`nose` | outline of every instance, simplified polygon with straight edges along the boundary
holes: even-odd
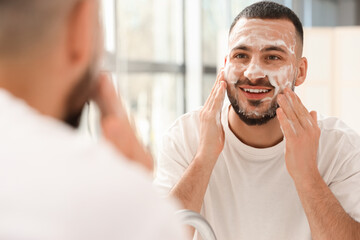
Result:
[[[259,79],[265,78],[266,76],[263,70],[255,60],[251,61],[243,75],[251,81],[255,81]]]

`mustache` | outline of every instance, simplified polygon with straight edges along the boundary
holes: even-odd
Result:
[[[261,78],[255,81],[251,81],[247,78],[242,78],[244,79],[238,79],[236,83],[235,82],[235,87],[237,87],[241,85],[257,86],[268,87],[274,88],[274,86],[265,78]]]

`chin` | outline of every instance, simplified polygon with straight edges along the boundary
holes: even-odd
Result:
[[[276,117],[276,111],[279,106],[276,101],[270,102],[272,103],[256,102],[252,102],[252,105],[249,101],[246,106],[241,106],[239,105],[237,100],[231,97],[229,97],[230,102],[232,106],[232,107],[240,119],[241,120],[247,125],[252,126],[258,126],[263,125],[267,123]]]
[[[276,117],[276,110],[272,111],[268,111],[264,113],[256,112],[257,111],[250,112],[246,112],[239,110],[237,110],[233,107],[239,118],[246,124],[250,126],[258,126],[263,125],[267,123]]]

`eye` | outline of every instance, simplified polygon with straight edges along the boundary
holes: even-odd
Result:
[[[280,60],[281,58],[277,56],[273,55],[271,55],[266,58],[269,60]]]
[[[240,59],[247,58],[247,55],[245,54],[239,54],[235,55],[235,59],[236,58]]]

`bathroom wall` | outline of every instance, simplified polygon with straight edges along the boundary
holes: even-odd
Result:
[[[303,86],[298,87],[297,91],[306,106],[310,109],[316,110],[323,114],[334,116],[338,116],[359,133],[360,133],[360,77],[359,73],[360,65],[360,49],[359,45],[360,41],[360,27],[337,27],[333,28],[311,28],[305,29],[305,35],[304,56],[308,57],[309,66],[307,79]]]

